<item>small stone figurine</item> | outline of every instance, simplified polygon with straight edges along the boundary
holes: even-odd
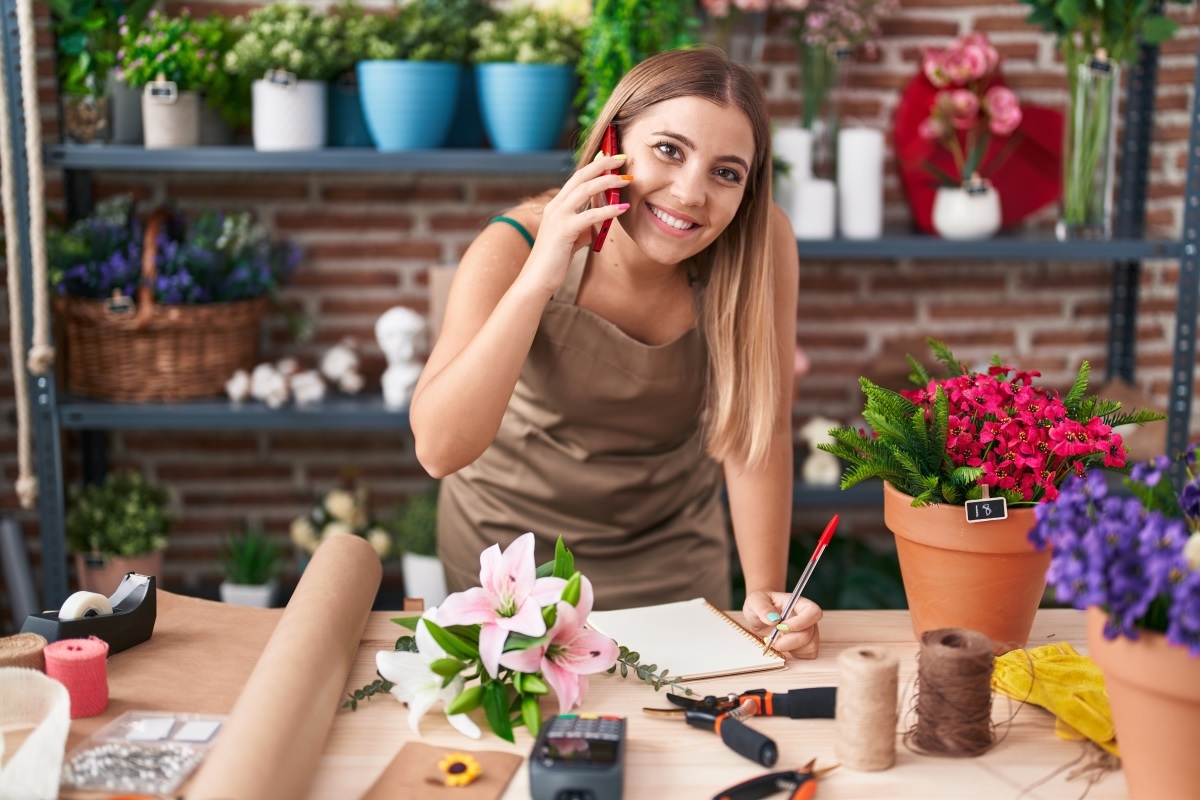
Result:
[[[838,427],[839,423],[835,420],[817,416],[799,429],[798,434],[807,443],[809,452],[803,464],[801,473],[803,482],[810,485],[826,486],[837,485],[840,479],[841,467],[836,455],[817,449],[817,444],[831,444],[836,441],[827,433],[830,429]]]
[[[385,406],[390,409],[402,409],[409,404],[423,365],[414,358],[426,327],[425,317],[406,307],[398,306],[387,310],[377,321],[375,330],[378,343],[388,362],[388,367],[383,374],[381,381]]]

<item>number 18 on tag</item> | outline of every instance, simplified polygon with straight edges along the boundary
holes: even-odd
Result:
[[[980,499],[966,501],[965,505],[966,511],[966,522],[973,523],[1007,519],[1007,508],[1006,499],[1002,496],[991,498],[987,497]]]

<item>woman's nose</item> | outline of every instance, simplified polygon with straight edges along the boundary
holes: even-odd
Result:
[[[704,203],[704,175],[702,170],[682,169],[678,173],[672,187],[672,194],[681,205],[690,206],[698,206]]]

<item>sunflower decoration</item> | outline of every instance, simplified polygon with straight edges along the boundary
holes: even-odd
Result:
[[[447,754],[438,762],[438,767],[444,775],[444,782],[446,786],[457,787],[469,785],[482,774],[482,768],[476,759],[469,754],[457,752]]]

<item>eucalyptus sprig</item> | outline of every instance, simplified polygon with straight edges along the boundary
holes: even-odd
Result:
[[[347,708],[353,711],[357,710],[358,702],[362,700],[369,700],[372,696],[389,692],[395,685],[380,675],[378,679],[348,694],[349,699],[343,703],[342,708]],[[406,635],[398,638],[395,644],[394,650],[402,652],[417,652],[415,637]]]
[[[613,674],[619,669],[622,678],[627,678],[631,668],[638,679],[650,686],[656,691],[660,691],[663,686],[679,691],[688,696],[693,696],[695,692],[681,683],[681,677],[668,677],[669,670],[665,669],[659,672],[656,664],[645,665],[640,663],[640,654],[624,646],[619,646],[617,663],[606,672]]]

